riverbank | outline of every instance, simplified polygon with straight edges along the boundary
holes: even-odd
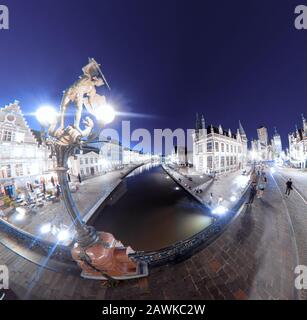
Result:
[[[20,214],[21,211],[14,211],[5,219],[7,223],[18,230],[22,230],[29,234],[32,234],[34,238],[38,237],[40,239],[53,243],[59,242],[58,241],[57,235],[60,230],[66,230],[70,229],[70,236],[61,242],[64,245],[69,245],[73,239],[74,233],[72,229],[71,231],[72,225],[71,219],[67,211],[63,201],[60,196],[60,201],[54,203],[45,201],[43,206],[34,210],[26,210],[22,208],[24,213]],[[142,164],[134,164],[128,166],[121,170],[112,171],[100,176],[85,180],[81,183],[76,183],[78,189],[77,192],[71,193],[73,198],[82,218],[87,222],[97,209],[121,182],[125,177]],[[47,225],[55,226],[48,232],[43,232],[42,226]]]
[[[178,167],[171,167],[163,165],[164,170],[185,190],[193,196],[196,200],[200,202],[208,208],[212,210],[218,206],[222,206],[230,210],[237,205],[243,195],[244,195],[249,184],[252,167],[246,167],[246,173],[243,175],[241,170],[224,174],[214,178],[204,174],[197,175],[195,174],[190,174],[183,172],[184,168]]]

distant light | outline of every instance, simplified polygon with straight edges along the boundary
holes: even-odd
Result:
[[[38,121],[42,126],[48,127],[52,124],[56,122],[57,117],[57,113],[55,109],[51,106],[41,106],[36,112],[36,114],[35,114]]]
[[[234,202],[238,199],[234,196],[231,196],[230,199],[231,202]]]
[[[69,231],[67,230],[62,230],[58,233],[57,237],[59,241],[64,241],[68,239],[70,235]]]
[[[166,179],[169,179],[171,177],[167,176],[166,175]]]
[[[40,229],[40,232],[43,234],[49,233],[51,230],[51,224],[49,223],[42,225]]]
[[[101,121],[105,124],[111,123],[114,119],[115,117],[115,113],[114,109],[111,105],[107,104],[103,104],[100,109],[95,110],[95,115],[97,119],[97,120]]]
[[[226,207],[222,206],[219,206],[215,208],[212,210],[213,215],[214,214],[221,215],[225,214],[228,210]]]
[[[175,190],[179,190],[181,189],[177,186],[176,188],[175,186]]]
[[[272,167],[271,168],[270,170],[273,175],[276,171],[276,169]]]
[[[202,174],[200,177],[201,178],[203,178]]]

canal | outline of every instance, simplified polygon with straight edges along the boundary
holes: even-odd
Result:
[[[190,195],[176,184],[165,172],[160,165],[147,164],[138,168],[125,178],[113,194],[89,222],[93,226],[100,231],[110,232],[125,245],[129,245],[135,250],[157,250],[171,245],[181,240],[185,240],[207,227],[213,222],[206,209]]]

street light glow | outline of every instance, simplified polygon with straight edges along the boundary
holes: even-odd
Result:
[[[221,215],[225,214],[228,210],[226,207],[219,205],[221,206],[218,206],[212,210],[213,215],[214,214]]]
[[[109,104],[104,103],[100,108],[95,110],[95,115],[98,121],[102,121],[105,124],[111,123],[114,120],[115,116],[115,111],[113,107]]]
[[[235,202],[237,198],[235,196],[231,196],[230,198],[231,202]]]
[[[62,229],[64,230],[62,230],[58,233],[57,237],[59,241],[64,241],[68,239],[70,235],[68,230]]]
[[[57,117],[57,113],[55,109],[51,106],[45,105],[46,106],[42,106],[37,110],[35,115],[38,121],[42,126],[47,127],[49,126],[56,121]]]
[[[49,233],[51,230],[51,224],[49,223],[42,225],[40,229],[40,232],[43,234]]]

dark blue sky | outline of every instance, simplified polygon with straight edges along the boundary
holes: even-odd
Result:
[[[102,63],[104,72],[112,87],[110,97],[120,111],[150,114],[159,116],[151,118],[131,118],[133,127],[158,128],[190,128],[195,125],[195,112],[203,113],[208,124],[218,124],[235,129],[240,118],[249,138],[256,137],[256,128],[261,125],[267,126],[272,134],[276,125],[285,143],[289,130],[293,131],[295,123],[301,124],[301,113],[307,113],[307,30],[299,31],[294,28],[294,8],[305,1],[258,0],[250,1],[222,0],[218,1],[142,0],[3,0],[10,10],[10,31],[0,31],[0,106],[4,105],[16,99],[20,100],[24,113],[31,113],[42,103],[60,104],[62,90],[68,87],[81,73],[81,68],[90,56]],[[28,116],[31,127],[37,127],[34,117]],[[119,117],[114,124],[116,126],[130,117]]]

